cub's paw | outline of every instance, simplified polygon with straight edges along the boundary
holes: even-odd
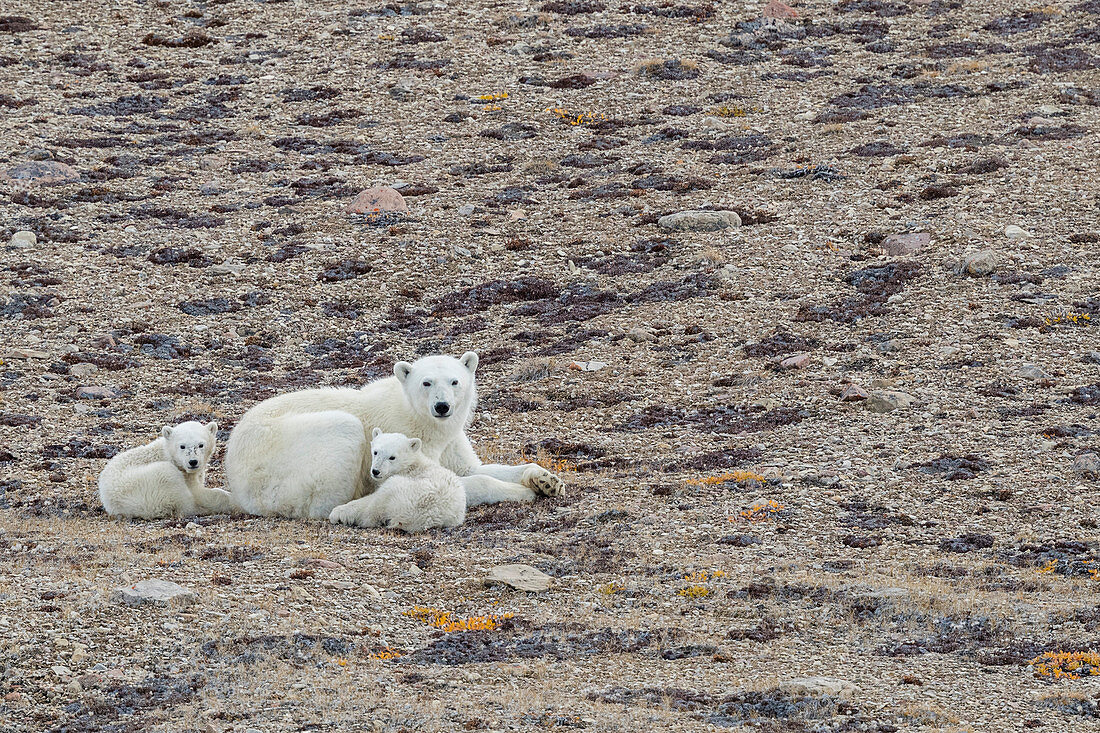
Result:
[[[552,497],[561,495],[564,490],[564,482],[555,474],[536,464],[530,464],[524,471],[521,484],[532,489],[538,494]]]
[[[329,521],[334,524],[345,524],[354,526],[358,524],[358,513],[355,507],[351,507],[350,503],[335,507],[329,514]]]

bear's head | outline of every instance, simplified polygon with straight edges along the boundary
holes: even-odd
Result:
[[[161,431],[161,435],[165,440],[165,452],[169,460],[178,468],[186,473],[204,471],[215,447],[218,428],[217,423],[212,421],[204,425],[196,421],[188,421],[175,426],[164,426]]]
[[[430,419],[439,424],[454,422],[461,428],[468,420],[476,404],[476,390],[474,374],[478,364],[478,355],[471,351],[458,358],[440,355],[424,357],[412,363],[399,361],[394,368],[394,374],[402,385],[407,400],[417,416]]]
[[[419,460],[421,449],[421,440],[417,438],[412,438],[400,433],[385,433],[379,428],[375,428],[372,433],[371,447],[372,455],[372,463],[371,474],[375,481],[380,482],[393,475],[401,475],[408,472]]]

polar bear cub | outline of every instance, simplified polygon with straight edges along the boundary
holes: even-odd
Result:
[[[373,494],[334,508],[329,516],[331,522],[367,527],[388,527],[414,533],[437,527],[456,527],[464,521],[466,510],[466,492],[457,475],[426,456],[422,449],[422,440],[399,433],[383,433],[379,427],[372,431],[371,450],[371,477],[381,485]]]
[[[159,437],[152,443],[120,453],[108,461],[98,479],[100,500],[109,515],[148,519],[236,511],[240,508],[228,492],[204,487],[207,465],[215,447],[218,427],[216,421],[204,424],[194,421],[188,421],[175,426],[164,426]]]

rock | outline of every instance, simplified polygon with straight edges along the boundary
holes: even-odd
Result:
[[[1100,364],[1100,351],[1089,351],[1084,358],[1084,361],[1087,363]]]
[[[1074,460],[1073,465],[1073,469],[1075,473],[1081,476],[1092,478],[1100,478],[1100,455],[1094,452],[1088,452],[1077,456]]]
[[[61,185],[79,181],[81,177],[79,171],[69,165],[55,161],[33,161],[14,166],[0,175],[0,179],[26,184],[45,185]]]
[[[905,234],[892,234],[887,237],[884,243],[884,248],[887,254],[891,256],[906,256],[914,254],[926,247],[930,244],[930,234],[926,233],[907,233]]]
[[[97,386],[79,386],[74,392],[74,396],[79,399],[110,399],[116,396],[115,392],[109,388]]]
[[[388,187],[373,187],[360,192],[354,202],[346,208],[347,213],[360,214],[368,214],[385,212],[408,213],[409,209],[402,195],[395,189]]]
[[[780,691],[792,697],[806,697],[817,698],[826,696],[847,699],[852,698],[858,691],[858,687],[852,682],[838,678],[822,677],[808,677],[781,681],[778,686]]]
[[[474,204],[465,204],[457,209],[457,214],[464,216],[468,216],[473,214],[475,210]]]
[[[1015,370],[1016,376],[1035,381],[1051,379],[1051,375],[1037,365],[1031,364],[1024,364]]]
[[[92,363],[81,362],[71,366],[69,370],[69,374],[76,377],[86,377],[98,371],[98,367]]]
[[[606,367],[607,363],[596,361],[589,361],[579,362],[575,361],[570,364],[570,369],[585,372],[591,372],[598,371]]]
[[[841,402],[851,402],[860,401],[868,399],[869,395],[863,388],[855,384],[850,384],[842,391],[839,398]]]
[[[16,248],[30,248],[35,246],[37,242],[36,236],[33,231],[21,230],[12,235],[9,245]]]
[[[1004,230],[1004,234],[1008,239],[1016,241],[1025,239],[1031,236],[1029,232],[1016,225],[1007,225]]]
[[[722,230],[741,226],[741,220],[738,214],[732,211],[685,211],[662,216],[657,223],[663,229],[670,231],[695,231],[706,232]]]
[[[519,590],[536,592],[548,589],[551,582],[551,577],[531,566],[521,564],[512,564],[494,567],[489,573],[485,580],[486,585],[503,584]]]
[[[983,277],[991,275],[995,270],[998,263],[997,254],[992,250],[984,250],[982,251],[968,254],[964,256],[960,264],[959,268],[961,272],[972,277]]]
[[[149,604],[161,606],[186,607],[198,601],[195,593],[173,582],[157,579],[139,581],[134,585],[117,588],[111,592],[109,599],[110,603],[132,606],[139,606]]]
[[[110,388],[97,386],[79,386],[74,391],[74,396],[79,399],[110,399],[118,395]]]
[[[773,19],[791,19],[799,17],[799,13],[793,8],[777,0],[770,0],[762,12],[762,17]]]
[[[23,348],[15,348],[7,351],[3,353],[3,358],[8,360],[17,359],[23,360],[32,359],[44,359],[50,356],[48,352],[40,350]]]
[[[892,411],[896,409],[903,409],[912,405],[916,400],[916,398],[906,393],[894,390],[882,390],[871,393],[865,404],[867,410],[876,413],[884,413]]]
[[[406,100],[412,98],[415,93],[416,79],[406,77],[399,80],[393,84],[388,93],[393,98],[399,100]]]
[[[787,370],[800,369],[806,367],[809,363],[812,357],[807,353],[800,353],[786,358],[781,361],[779,365],[780,369]]]
[[[657,337],[652,331],[639,327],[634,327],[627,334],[628,338],[635,342],[651,342],[657,340]]]

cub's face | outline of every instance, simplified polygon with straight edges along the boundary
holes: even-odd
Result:
[[[216,422],[211,422],[204,425],[195,421],[188,421],[175,426],[163,426],[161,434],[165,441],[165,450],[172,463],[181,470],[187,473],[194,473],[205,469],[215,447],[218,427]]]
[[[383,433],[378,427],[373,430],[371,446],[372,454],[372,466],[371,473],[374,480],[380,482],[391,476],[406,474],[416,461],[421,449],[421,439],[410,438],[402,433]]]
[[[448,356],[428,356],[413,363],[400,362],[395,365],[394,374],[402,384],[406,398],[416,414],[430,418],[441,423],[449,421],[457,416],[460,421],[465,421],[476,399],[476,391],[474,375],[478,362],[478,356],[473,352],[467,352],[458,359]]]

